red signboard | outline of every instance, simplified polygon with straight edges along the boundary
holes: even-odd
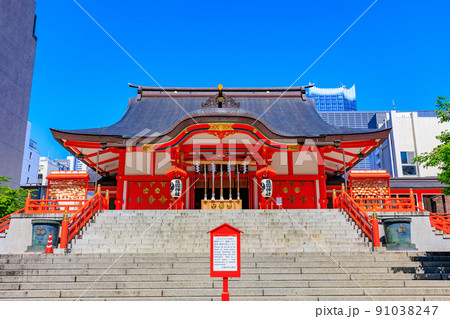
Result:
[[[223,286],[222,301],[229,301],[228,284],[228,277],[240,277],[241,266],[240,253],[240,234],[244,232],[225,223],[222,225],[208,232],[210,235],[210,277],[223,277]]]
[[[210,277],[240,277],[240,235],[242,231],[227,224],[224,224],[208,232],[210,235],[210,251],[211,255],[210,260]]]

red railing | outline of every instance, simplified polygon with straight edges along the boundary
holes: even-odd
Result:
[[[171,203],[169,203],[169,210],[179,210],[179,209],[183,210],[184,208],[184,201],[183,203],[180,196],[175,202]]]
[[[449,215],[445,213],[433,213],[419,207],[415,208],[419,211],[425,212],[429,214],[430,223],[432,227],[436,229],[436,230],[443,231],[444,234],[450,234],[450,222]]]
[[[9,228],[11,217],[13,214],[22,213],[24,212],[25,208],[23,208],[15,212],[5,216],[1,218],[0,219],[0,233],[6,232],[5,231]]]
[[[74,213],[80,209],[89,200],[67,199],[49,200],[44,198],[40,200],[31,199],[31,193],[29,192],[25,202],[25,207],[15,212],[4,217],[0,218],[0,234],[10,228],[9,227],[11,216],[18,213],[25,214],[43,214],[62,213],[66,212],[70,213]]]
[[[79,210],[88,200],[70,199],[66,199],[50,200],[42,199],[40,200],[27,200],[24,213],[26,214],[33,213],[33,214],[38,213],[63,213],[67,211],[71,212]]]
[[[367,236],[373,243],[373,247],[380,247],[380,240],[378,218],[372,218],[360,207],[358,203],[345,192],[342,192],[338,197],[333,191],[333,207],[336,208],[344,209],[355,222],[358,226]]]
[[[438,230],[443,231],[444,234],[450,234],[450,220],[446,218],[444,218],[434,213],[429,212],[430,216],[430,222],[431,226]]]
[[[416,205],[412,191],[412,189],[408,198],[391,197],[375,198],[377,197],[361,198],[351,198],[346,192],[342,190],[340,195],[336,196],[335,191],[333,191],[333,207],[338,208],[345,209],[365,233],[371,238],[368,233],[370,228],[371,221],[376,220],[370,218],[365,212],[414,212],[421,211],[429,214],[430,222],[431,226],[438,230],[443,231],[444,234],[450,234],[450,215],[445,213],[432,213]]]
[[[66,249],[68,244],[73,239],[92,217],[97,211],[104,209],[108,209],[108,204],[109,200],[108,195],[108,191],[106,197],[102,196],[99,190],[94,196],[81,207],[77,211],[70,219],[66,219],[62,221],[60,248]]]
[[[416,211],[415,206],[415,202],[414,197],[410,196],[407,198],[387,197],[379,198],[381,197],[356,198],[352,198],[360,207],[362,211],[367,212],[392,212],[399,211],[403,212],[410,211]]]
[[[40,200],[32,200],[29,192],[24,208],[18,211],[8,215],[0,219],[0,234],[9,228],[11,217],[14,214],[21,213],[25,214],[56,213],[62,213],[73,214],[71,218],[62,221],[60,248],[67,248],[67,244],[85,225],[97,211],[104,209],[108,209],[109,205],[109,193],[107,189],[106,193],[106,197],[103,197],[99,187],[96,194],[90,200],[75,200],[71,199],[57,200],[48,200],[44,199]]]
[[[281,209],[282,205],[277,205],[273,200],[269,200],[263,197],[259,203],[259,209],[273,210],[274,209]]]

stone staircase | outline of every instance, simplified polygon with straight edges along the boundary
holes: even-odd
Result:
[[[230,278],[229,287],[231,300],[450,300],[450,253],[400,252],[388,252],[382,249],[372,253],[369,244],[338,210],[258,211],[167,211],[108,211],[98,214],[93,222],[73,244],[71,254],[65,254],[60,251],[54,254],[0,254],[0,300],[220,300],[222,285],[221,278],[209,278],[209,236],[206,231],[226,222],[242,230],[242,278]]]
[[[448,283],[450,266],[450,255],[437,255],[427,256],[423,254],[399,252],[391,253],[356,253],[340,252],[328,254],[315,252],[280,254],[242,254],[242,278],[231,278],[229,284],[230,300],[388,300],[450,300],[450,289]],[[220,300],[222,285],[221,278],[209,278],[209,256],[205,254],[184,254],[139,254],[52,254],[0,255],[0,300],[30,300]]]
[[[209,238],[208,231],[224,223],[227,223],[245,232],[241,237],[241,252],[246,253],[270,253],[332,251],[355,251],[370,252],[369,243],[343,214],[336,210],[252,210],[238,211],[234,210],[212,211],[191,210],[187,211],[166,211],[110,211],[97,215],[95,220],[83,234],[81,239],[76,239],[71,252],[78,253],[121,253],[125,251],[129,253],[209,253]]]

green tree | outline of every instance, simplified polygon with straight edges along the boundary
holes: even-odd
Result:
[[[13,189],[5,185],[1,184],[10,182],[11,178],[0,176],[0,218],[4,216],[14,212],[24,207],[25,206],[25,202],[28,192],[24,188]]]
[[[430,152],[425,152],[416,157],[413,162],[421,164],[424,168],[431,167],[438,167],[441,172],[437,174],[441,184],[450,185],[450,132],[446,130],[436,137],[441,143]],[[450,101],[448,101],[447,97],[437,96],[436,106],[437,108],[436,113],[440,123],[450,122]],[[450,188],[446,187],[443,192],[446,195],[450,195]]]

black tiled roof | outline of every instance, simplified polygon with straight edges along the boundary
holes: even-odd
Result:
[[[235,98],[229,93],[236,103],[240,103],[239,108],[201,108],[207,99],[203,97],[191,97],[176,98],[177,104],[170,97],[134,98],[129,99],[128,109],[120,121],[108,127],[61,131],[68,133],[95,135],[117,136],[128,138],[138,135],[143,136],[161,136],[172,130],[178,123],[191,117],[197,119],[208,117],[223,117],[223,121],[230,121],[230,116],[238,123],[240,118],[244,117],[259,121],[275,134],[288,137],[316,137],[329,135],[356,134],[375,132],[379,130],[359,129],[332,126],[322,120],[315,108],[313,99],[307,98],[305,102],[301,97],[276,98],[272,97],[247,97]]]
[[[390,187],[394,189],[405,189],[414,188],[412,189],[421,188],[425,189],[434,188],[441,189],[445,187],[449,187],[449,185],[442,184],[437,177],[404,177],[400,178],[390,178]]]

